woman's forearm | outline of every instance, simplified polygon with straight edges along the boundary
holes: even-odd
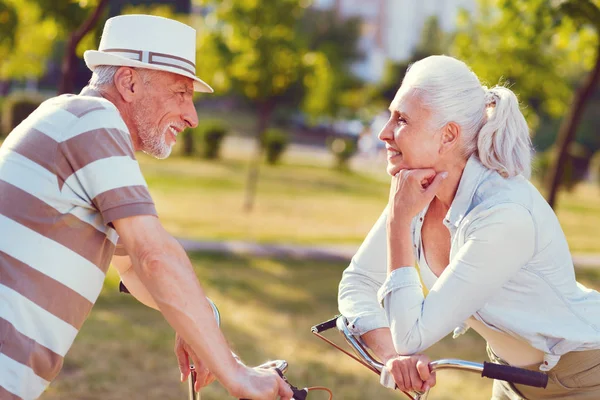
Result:
[[[388,275],[398,268],[405,267],[410,267],[414,266],[414,255],[412,245],[412,240],[410,219],[398,221],[391,218],[388,220],[387,227]]]
[[[158,311],[158,306],[151,295],[141,281],[133,268],[129,268],[120,274],[121,279],[123,283],[126,287],[129,292],[139,301],[143,304]]]
[[[361,338],[369,348],[380,360],[384,364],[390,359],[395,357],[398,355],[394,347],[390,330],[389,328],[378,328],[365,333],[366,334],[361,335]]]

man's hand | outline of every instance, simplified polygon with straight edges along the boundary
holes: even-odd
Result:
[[[240,399],[263,400],[292,400],[293,393],[289,385],[278,375],[276,371],[271,369],[251,368],[246,367],[241,364],[238,364],[240,370],[236,373],[235,386],[227,388],[231,396]]]
[[[196,379],[194,389],[197,392],[214,381],[215,377],[208,369],[179,334],[176,334],[175,346],[174,350],[178,360],[179,369],[181,373],[181,381],[184,382],[188,377],[190,373],[190,357],[193,362],[196,375]]]
[[[429,367],[430,359],[424,355],[415,355],[413,356],[398,356],[387,361],[384,368],[392,375],[396,385],[399,389],[406,392],[413,391],[425,391],[435,386],[436,382],[435,373],[431,373]]]

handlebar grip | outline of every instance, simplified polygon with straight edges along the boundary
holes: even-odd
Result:
[[[486,362],[484,362],[484,367],[481,376],[494,379],[502,380],[513,383],[542,388],[546,388],[548,381],[548,377],[545,373],[504,365]]]
[[[336,322],[338,318],[341,315],[336,315],[331,319],[327,321],[323,322],[312,327],[311,330],[313,332],[320,333],[324,331],[328,330],[334,327],[336,327]]]

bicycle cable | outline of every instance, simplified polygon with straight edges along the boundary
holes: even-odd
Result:
[[[347,355],[364,366],[378,375],[380,375],[380,372],[375,368],[344,349],[337,345],[336,344],[319,333],[315,331],[312,332],[312,333],[329,344],[333,346],[333,347]]]
[[[316,386],[314,387],[306,388],[307,392],[314,391],[324,391],[328,393],[329,395],[329,399],[327,400],[332,400],[333,398],[333,394],[331,390],[325,387],[320,386]]]

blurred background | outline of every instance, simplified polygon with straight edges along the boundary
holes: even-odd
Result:
[[[215,94],[195,97],[200,126],[181,135],[171,158],[160,162],[140,154],[139,160],[164,226],[185,244],[206,292],[221,308],[224,333],[237,353],[249,364],[258,364],[279,357],[290,361],[290,381],[299,386],[325,385],[333,389],[336,399],[393,399],[401,396],[380,387],[376,376],[310,334],[310,327],[336,314],[337,287],[342,271],[386,205],[389,181],[385,173],[385,153],[376,136],[388,117],[387,109],[410,63],[433,54],[449,54],[467,62],[485,85],[506,84],[518,95],[528,121],[536,152],[533,181],[555,209],[570,244],[579,280],[589,287],[600,289],[600,0],[183,0],[0,0],[0,141],[43,100],[61,93],[78,93],[92,76],[81,58],[84,50],[97,48],[105,20],[113,15],[143,13],[175,18],[198,29],[197,74],[215,88]],[[117,399],[127,398],[178,399],[186,397],[187,386],[181,383],[172,349],[174,334],[158,313],[117,292],[118,276],[110,269],[105,288],[65,361],[64,369],[42,398]],[[440,372],[431,399],[489,399],[491,383],[463,373]],[[485,342],[469,333],[457,340],[446,338],[426,353],[432,357],[485,360]],[[229,398],[216,382],[203,391],[203,399]]]

